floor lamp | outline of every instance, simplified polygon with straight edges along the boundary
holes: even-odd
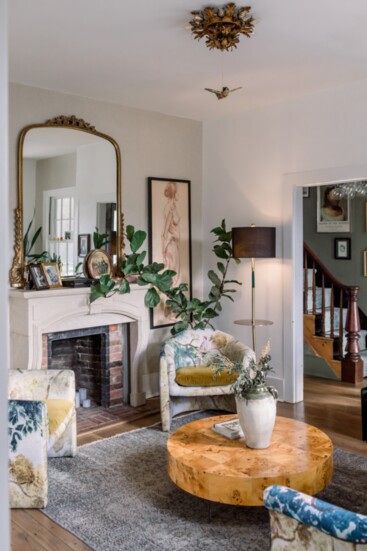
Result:
[[[234,257],[241,258],[251,258],[251,262],[252,272],[251,276],[252,294],[252,299],[251,320],[239,320],[235,323],[242,325],[247,325],[252,327],[252,335],[253,349],[256,354],[256,337],[255,333],[256,325],[271,325],[273,322],[266,320],[256,320],[255,315],[255,258],[270,258],[275,257],[275,227],[259,227],[252,225],[249,227],[242,227],[232,228],[232,244]]]

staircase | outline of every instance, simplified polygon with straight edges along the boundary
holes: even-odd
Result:
[[[367,371],[367,362],[362,360],[365,355],[367,360],[366,341],[367,333],[366,329],[361,330],[358,303],[358,296],[359,286],[347,286],[338,281],[327,269],[309,247],[304,242],[304,338],[308,346],[318,358],[323,358],[337,378],[347,382],[357,383],[362,382],[365,370],[364,363]]]

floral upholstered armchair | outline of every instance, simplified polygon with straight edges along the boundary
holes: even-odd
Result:
[[[47,479],[47,457],[75,456],[77,450],[76,435],[75,383],[74,372],[70,370],[9,370],[9,402],[8,411],[10,507],[35,508],[45,507],[47,503],[48,484]]]
[[[367,517],[330,504],[317,498],[313,497],[283,486],[274,485],[267,488],[264,493],[264,504],[270,513],[272,551],[282,551],[286,549],[310,551],[318,550],[333,551],[358,551],[367,548]]]
[[[234,364],[248,365],[251,358],[256,358],[253,350],[238,341],[231,335],[211,329],[200,330],[190,329],[182,332],[164,342],[161,349],[160,360],[160,393],[162,429],[167,432],[170,428],[171,420],[178,413],[200,409],[219,409],[232,412],[236,411],[234,396],[231,385],[239,374],[232,371]],[[217,373],[219,365],[222,369]]]

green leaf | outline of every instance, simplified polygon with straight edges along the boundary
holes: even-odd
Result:
[[[168,290],[169,290],[172,285],[172,274],[176,275],[174,274],[176,273],[170,270],[168,270],[160,274],[156,275],[156,285],[160,291],[164,292]]]
[[[136,253],[145,240],[147,235],[145,231],[139,230],[134,233],[134,234],[130,243],[130,245],[132,252]]]
[[[225,280],[224,283],[226,284],[230,283],[234,283],[240,285],[242,285],[242,283],[236,280]]]
[[[33,237],[31,242],[30,249],[31,250],[36,242],[42,230],[42,226],[38,228],[38,229],[35,233]]]
[[[126,236],[128,241],[131,242],[132,239],[135,232],[135,230],[134,226],[130,225],[127,225],[126,230]]]
[[[154,273],[149,273],[149,272],[147,273],[142,273],[140,277],[141,280],[145,282],[145,284],[150,283],[156,285],[157,283],[157,279],[160,276]]]
[[[226,270],[226,269],[223,263],[222,262],[218,262],[217,265],[219,271],[223,274],[225,274]]]
[[[208,276],[209,278],[215,286],[220,287],[221,285],[221,281],[217,275],[213,270],[211,270],[208,272]]]
[[[213,286],[210,291],[210,295],[211,294],[215,297],[217,298],[220,297],[221,294],[219,289],[217,288],[219,287]]]
[[[127,279],[124,278],[121,283],[119,290],[119,291],[121,294],[125,294],[130,293],[130,285]]]
[[[231,256],[225,248],[224,246],[225,244],[221,245],[215,245],[213,249],[213,250],[217,257],[224,259],[229,259]]]
[[[219,315],[214,309],[210,308],[208,308],[205,312],[205,317],[209,319],[211,319],[218,316]]]
[[[146,293],[144,301],[146,306],[152,308],[156,307],[159,303],[160,302],[160,298],[157,292],[154,288],[150,288]]]
[[[105,294],[100,291],[100,290],[96,288],[98,286],[92,286],[91,288],[90,301],[91,303],[98,299],[99,298],[105,297]]]
[[[144,267],[143,270],[144,272],[157,273],[163,269],[164,269],[165,265],[162,263],[160,263],[154,262]]]
[[[177,323],[172,327],[171,332],[174,336],[175,335],[187,329],[189,324],[188,325],[188,321],[181,321]]]
[[[100,291],[106,295],[107,294],[114,289],[115,285],[115,281],[111,280],[109,274],[104,274],[106,275],[102,275],[99,281],[100,289]]]
[[[145,252],[147,251],[142,251],[138,256],[137,254],[136,263],[138,265],[139,265],[143,263],[145,259],[147,253]]]

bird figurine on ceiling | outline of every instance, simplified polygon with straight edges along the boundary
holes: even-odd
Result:
[[[224,86],[223,88],[222,86],[222,90],[216,90],[209,88],[205,88],[205,90],[215,94],[216,95],[218,100],[228,97],[229,93],[233,92],[237,90],[242,89],[242,86],[235,88],[230,90],[228,87]]]

